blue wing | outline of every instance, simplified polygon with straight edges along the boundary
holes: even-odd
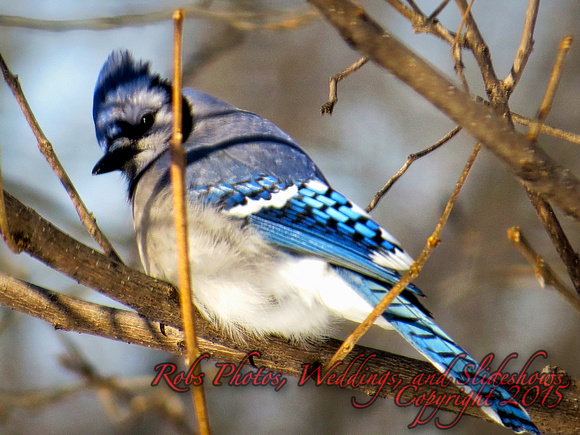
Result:
[[[399,271],[408,269],[412,260],[400,247],[395,239],[377,224],[361,209],[318,179],[292,184],[283,182],[270,175],[257,174],[245,180],[211,186],[198,191],[206,201],[222,208],[223,212],[233,217],[248,219],[252,226],[258,230],[265,239],[286,250],[324,258],[344,280],[372,306],[376,305],[400,278]],[[429,313],[419,303],[414,294],[422,295],[419,289],[411,285],[384,311],[383,316],[401,335],[442,372],[447,372],[450,378],[468,393],[472,392],[488,398],[483,410],[499,423],[519,433],[526,431],[535,434],[539,432],[524,409],[510,401],[511,395],[505,389],[487,384],[472,375],[478,370],[478,363],[431,320]]]
[[[413,261],[399,246],[397,241],[368,216],[367,213],[319,180],[296,184],[283,183],[272,176],[256,175],[250,179],[230,184],[224,183],[206,188],[202,191],[198,190],[205,198],[206,202],[217,204],[230,216],[249,219],[252,225],[269,241],[288,250],[322,257],[330,263],[348,268],[369,277],[392,284],[396,283],[400,278],[399,270],[407,270]],[[412,284],[408,289],[417,294],[422,293]]]

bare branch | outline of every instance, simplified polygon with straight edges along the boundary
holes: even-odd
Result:
[[[347,0],[308,0],[318,7],[331,24],[335,26],[352,46],[392,73],[433,104],[455,122],[465,129],[503,161],[529,188],[538,192],[546,200],[552,201],[566,213],[580,221],[580,181],[570,171],[557,163],[539,147],[528,142],[525,136],[514,131],[507,121],[499,117],[491,107],[474,99],[469,95],[459,89],[448,79],[386,31],[369,17],[363,9]]]
[[[466,8],[466,1],[457,1],[465,19],[471,17],[470,25],[472,32],[466,36],[468,42],[467,46],[472,50],[480,66],[486,87],[487,92],[493,107],[498,109],[499,113],[531,127],[533,131],[529,133],[528,138],[535,141],[540,131],[580,144],[580,136],[570,133],[544,126],[543,121],[531,121],[509,111],[508,103],[509,97],[520,79],[532,49],[533,43],[533,34],[539,6],[539,0],[529,0],[522,36],[512,71],[504,81],[500,83],[494,73],[488,48],[483,39],[469,12],[469,7],[473,1]],[[580,273],[577,255],[569,243],[549,203],[534,192],[530,186],[523,186],[541,221],[567,268],[572,281],[579,292],[578,286]],[[562,42],[559,54],[546,95],[551,103],[558,81],[555,77],[559,73],[565,55],[571,44],[571,39],[566,39]],[[456,41],[452,41],[452,52],[455,60],[456,68],[466,90],[467,84],[462,72],[461,53]],[[549,101],[541,106],[546,107]],[[541,118],[545,119],[546,112]],[[482,69],[481,65],[488,66]]]
[[[531,125],[527,136],[530,141],[535,142],[540,131],[542,125],[550,112],[557,88],[559,84],[564,62],[573,42],[572,36],[565,36],[562,40],[559,46],[557,57],[552,70],[547,88],[546,89],[540,108],[536,117],[536,121]]]
[[[444,9],[448,4],[451,1],[449,0],[443,0],[437,8],[429,15],[428,20],[431,21],[435,19]]]
[[[327,370],[337,362],[343,360],[346,355],[351,351],[353,347],[375,322],[385,311],[388,307],[406,288],[419,274],[427,260],[440,242],[440,234],[447,221],[453,207],[458,197],[460,191],[481,148],[481,144],[477,143],[466,164],[451,196],[448,201],[444,210],[432,234],[428,239],[426,244],[416,261],[415,260],[409,269],[374,308],[370,314],[356,328],[347,338],[340,347],[332,358],[326,365]]]
[[[457,134],[461,131],[461,127],[455,127],[455,128],[434,144],[423,150],[409,155],[405,163],[397,173],[390,178],[387,182],[375,195],[370,203],[365,209],[368,212],[372,211],[378,204],[378,203],[384,196],[392,186],[407,170],[413,162],[434,151],[446,143]]]
[[[569,303],[580,313],[580,299],[574,296],[566,286],[557,276],[550,266],[546,264],[539,254],[535,251],[529,242],[524,236],[519,227],[513,227],[508,230],[508,238],[534,268],[536,276],[539,280],[542,287],[549,286],[553,288]]]
[[[334,107],[338,100],[337,93],[337,84],[345,78],[362,67],[362,66],[368,62],[369,58],[367,57],[363,57],[339,73],[333,76],[329,80],[329,98],[327,102],[322,106],[321,111],[322,114],[332,114]]]
[[[522,76],[523,72],[533,48],[534,41],[533,36],[537,17],[539,9],[540,0],[529,0],[526,12],[524,26],[520,42],[514,62],[510,72],[503,82],[503,84],[508,98],[509,97]]]
[[[182,7],[190,18],[205,19],[224,22],[239,30],[245,31],[264,30],[290,30],[310,24],[321,16],[312,9],[301,9],[282,11],[252,12],[222,12],[209,10],[194,4]],[[108,30],[123,27],[141,26],[169,20],[172,14],[173,9],[165,9],[158,11],[140,14],[130,14],[115,16],[70,20],[44,20],[18,16],[0,15],[0,26],[7,27],[16,27],[55,32],[75,30]]]
[[[166,351],[176,353],[182,348],[183,334],[177,329],[169,326],[165,327],[165,335],[160,332],[159,322],[149,320],[135,312],[112,308],[84,301],[75,297],[67,296],[25,282],[0,273],[0,304],[46,321],[52,324],[56,330],[73,331],[110,338],[128,343]]]
[[[428,17],[419,10],[418,8],[414,10],[408,7],[400,0],[386,0],[394,9],[410,21],[416,33],[429,33],[451,44],[457,36],[449,31],[438,21],[432,17]],[[467,40],[463,37],[459,37],[458,42],[461,47],[467,47]]]
[[[541,133],[547,134],[557,138],[565,140],[580,145],[580,135],[562,130],[557,128],[551,127],[545,124],[542,124],[540,130]],[[512,111],[511,114],[513,121],[519,124],[530,127],[534,121],[531,119],[518,114]]]
[[[498,109],[500,114],[508,114],[507,101],[503,87],[503,83],[499,81],[494,69],[489,49],[471,13],[470,8],[466,0],[455,0],[463,17],[465,18],[466,32],[465,36],[469,44],[469,47],[473,53],[482,75],[489,100],[494,108]]]
[[[186,365],[191,366],[200,356],[198,343],[193,301],[189,252],[185,180],[185,163],[186,157],[183,145],[182,122],[182,36],[185,13],[182,9],[176,9],[173,14],[174,31],[173,48],[172,109],[173,113],[172,134],[170,146],[171,161],[170,166],[170,174],[174,207],[173,211],[175,227],[175,238],[178,256],[175,260],[178,266],[180,306],[185,334],[186,350]],[[195,413],[201,435],[210,435],[211,431],[203,384],[192,386],[191,390]],[[198,376],[202,368],[197,364],[194,374]],[[191,111],[195,114],[195,108]]]
[[[577,292],[580,296],[580,258],[575,251],[560,224],[550,204],[546,202],[538,195],[534,192],[526,188],[526,192],[536,210],[539,218],[542,223],[562,261],[566,267],[571,280]]]
[[[475,0],[471,0],[466,10],[463,12],[461,21],[451,47],[452,53],[453,58],[455,63],[454,68],[456,72],[459,76],[463,86],[465,92],[469,92],[469,86],[466,78],[464,72],[465,67],[462,61],[462,55],[461,48],[459,44],[459,40],[462,30],[466,23],[471,10],[471,8]]]
[[[543,199],[536,193],[525,187],[526,192],[551,240],[567,269],[574,286],[580,296],[580,260],[577,253],[575,252],[561,226],[550,204]],[[550,111],[557,87],[560,79],[564,61],[572,43],[572,37],[565,37],[560,44],[557,57],[550,78],[549,83],[547,88],[538,113],[536,121],[531,123],[527,136],[531,143],[536,142],[539,133],[544,122]],[[558,280],[552,279],[549,283],[559,290],[561,286]],[[551,276],[549,267],[546,271],[549,279]]]
[[[3,192],[3,187],[1,165],[1,158],[0,160],[0,233],[3,239],[10,250],[16,254],[20,253],[21,251],[16,242],[9,228],[8,220],[6,214],[6,209]]]
[[[15,97],[36,138],[38,142],[38,147],[63,185],[73,203],[81,221],[93,238],[102,248],[107,255],[119,262],[123,262],[112,245],[101,231],[97,224],[96,220],[87,208],[55,153],[53,147],[44,134],[33,113],[25,97],[17,77],[11,73],[1,54],[0,55],[0,66],[5,80]]]

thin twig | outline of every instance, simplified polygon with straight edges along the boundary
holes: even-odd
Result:
[[[412,264],[410,268],[391,289],[367,317],[347,338],[326,365],[326,369],[332,367],[335,363],[344,359],[358,341],[368,330],[373,325],[376,320],[400,294],[418,275],[422,269],[425,263],[440,242],[440,234],[447,221],[451,211],[457,199],[461,189],[478,154],[481,148],[481,143],[477,143],[464,168],[452,194],[447,203],[444,211],[438,222],[436,227],[416,261]]]
[[[462,52],[459,43],[460,36],[463,28],[466,24],[468,15],[470,14],[471,8],[475,0],[471,0],[466,10],[462,13],[462,18],[451,47],[452,51],[452,55],[455,64],[454,68],[456,72],[459,76],[462,83],[465,91],[469,93],[469,86],[466,78],[464,72],[465,67],[462,61]]]
[[[525,67],[533,49],[534,40],[533,36],[538,13],[540,0],[529,0],[528,3],[523,30],[520,42],[511,70],[507,77],[502,81],[508,98],[509,97],[522,76]]]
[[[0,66],[5,80],[15,97],[36,138],[38,142],[38,147],[63,185],[73,203],[81,221],[93,238],[102,248],[105,253],[113,259],[119,262],[123,262],[112,246],[112,245],[101,231],[96,222],[95,218],[88,210],[55,153],[53,147],[44,134],[33,113],[25,97],[17,77],[11,73],[1,54],[0,55]]]
[[[334,107],[338,100],[337,93],[337,84],[352,73],[359,69],[368,62],[369,58],[365,56],[361,58],[351,65],[339,73],[333,76],[329,80],[329,98],[327,102],[322,106],[321,111],[322,114],[332,114]]]
[[[315,10],[301,8],[296,10],[256,12],[225,12],[208,10],[195,4],[184,6],[185,10],[190,18],[205,19],[225,22],[239,30],[245,31],[266,30],[288,30],[310,24],[321,17]],[[0,27],[15,27],[55,32],[75,30],[108,30],[122,27],[141,26],[168,20],[171,10],[163,9],[162,10],[139,14],[131,14],[84,19],[62,20],[46,20],[27,17],[4,15],[0,15]]]
[[[434,151],[447,142],[461,131],[461,127],[457,126],[452,130],[437,142],[424,150],[409,155],[405,163],[396,174],[391,177],[387,182],[374,196],[372,200],[365,210],[368,212],[372,211],[392,186],[407,170],[413,162]]]
[[[549,82],[537,115],[537,121],[532,124],[528,132],[528,139],[532,142],[536,141],[542,125],[550,111],[560,79],[566,57],[573,43],[573,36],[565,36],[560,43],[557,56],[550,77]]]
[[[414,0],[407,0],[407,1],[415,13],[418,14],[422,15],[423,13],[416,3],[415,4]]]
[[[507,112],[503,89],[503,85],[497,78],[492,62],[489,48],[481,34],[470,9],[471,9],[466,0],[455,0],[462,15],[465,19],[466,32],[465,36],[473,53],[479,68],[482,74],[488,97],[493,107],[499,108],[501,112]]]
[[[182,56],[182,31],[185,11],[180,8],[173,12],[174,30],[173,79],[172,95],[173,107],[173,132],[171,144],[171,165],[170,170],[173,189],[175,226],[178,257],[179,283],[179,292],[181,309],[187,349],[186,363],[189,367],[194,364],[200,354],[196,336],[195,317],[193,303],[187,224],[187,214],[185,192],[185,151],[182,144],[183,139],[182,132],[182,68],[181,64]],[[211,434],[206,403],[204,395],[203,384],[192,386],[192,391],[194,406],[201,435],[207,435]],[[202,372],[199,364],[197,364],[195,376]]]
[[[6,213],[6,208],[4,199],[2,178],[1,165],[1,158],[0,161],[0,233],[6,244],[11,251],[17,254],[21,253],[23,248],[19,247],[10,230]]]
[[[580,296],[580,260],[578,256],[562,228],[550,204],[535,192],[524,186],[527,194],[551,240],[566,268],[574,286]],[[537,120],[531,123],[528,133],[528,138],[531,142],[535,142],[543,124],[550,111],[555,94],[561,75],[564,61],[573,41],[571,37],[564,37],[560,44],[558,52],[544,97],[537,115]]]
[[[451,44],[455,38],[455,35],[446,28],[438,21],[428,17],[419,10],[419,12],[408,7],[400,0],[384,0],[398,12],[410,21],[413,27],[413,30],[417,33],[429,33]],[[467,41],[462,37],[460,40],[460,45],[465,48]]]
[[[537,193],[525,188],[527,194],[532,204],[536,210],[538,216],[562,261],[566,267],[570,278],[579,296],[580,296],[580,259],[578,255],[575,251],[559,222],[551,205],[540,197]]]
[[[542,287],[549,286],[553,288],[569,303],[580,313],[580,299],[572,294],[574,293],[560,280],[552,269],[533,248],[523,234],[518,226],[508,229],[508,238],[529,262],[534,268],[534,272]]]
[[[580,145],[580,135],[549,126],[545,124],[541,124],[540,132],[566,141]],[[513,112],[511,112],[512,117],[513,121],[517,123],[529,127],[536,121]]]
[[[443,10],[448,4],[450,0],[443,0],[440,4],[428,17],[428,21],[433,21]]]

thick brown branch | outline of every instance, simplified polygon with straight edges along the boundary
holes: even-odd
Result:
[[[350,45],[396,76],[424,97],[450,118],[480,141],[506,164],[527,186],[558,206],[566,213],[580,220],[580,181],[567,169],[558,164],[538,146],[529,143],[525,136],[514,131],[512,126],[498,116],[492,108],[485,104],[477,101],[458,87],[424,60],[387,32],[369,17],[363,9],[347,0],[308,0],[320,9],[330,23],[335,26]]]
[[[0,273],[0,304],[49,322],[58,330],[73,331],[111,338],[116,340],[175,353],[179,353],[183,339],[183,334],[178,329],[167,326],[164,330],[165,334],[161,334],[159,322],[151,321],[135,312],[107,307],[60,294],[25,282]]]

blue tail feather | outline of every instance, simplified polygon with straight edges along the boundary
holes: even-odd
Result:
[[[473,391],[483,398],[487,398],[488,406],[482,406],[483,410],[497,422],[518,433],[528,432],[534,434],[541,434],[532,422],[527,412],[522,406],[513,403],[511,394],[500,386],[490,385],[483,380],[482,376],[474,377],[480,364],[459,346],[440,328],[435,324],[427,313],[400,295],[383,313],[383,317],[415,348],[443,373],[447,372],[447,376],[468,394]],[[336,272],[373,306],[377,305],[389,289],[373,280],[365,278],[359,274],[338,266],[333,266]]]

